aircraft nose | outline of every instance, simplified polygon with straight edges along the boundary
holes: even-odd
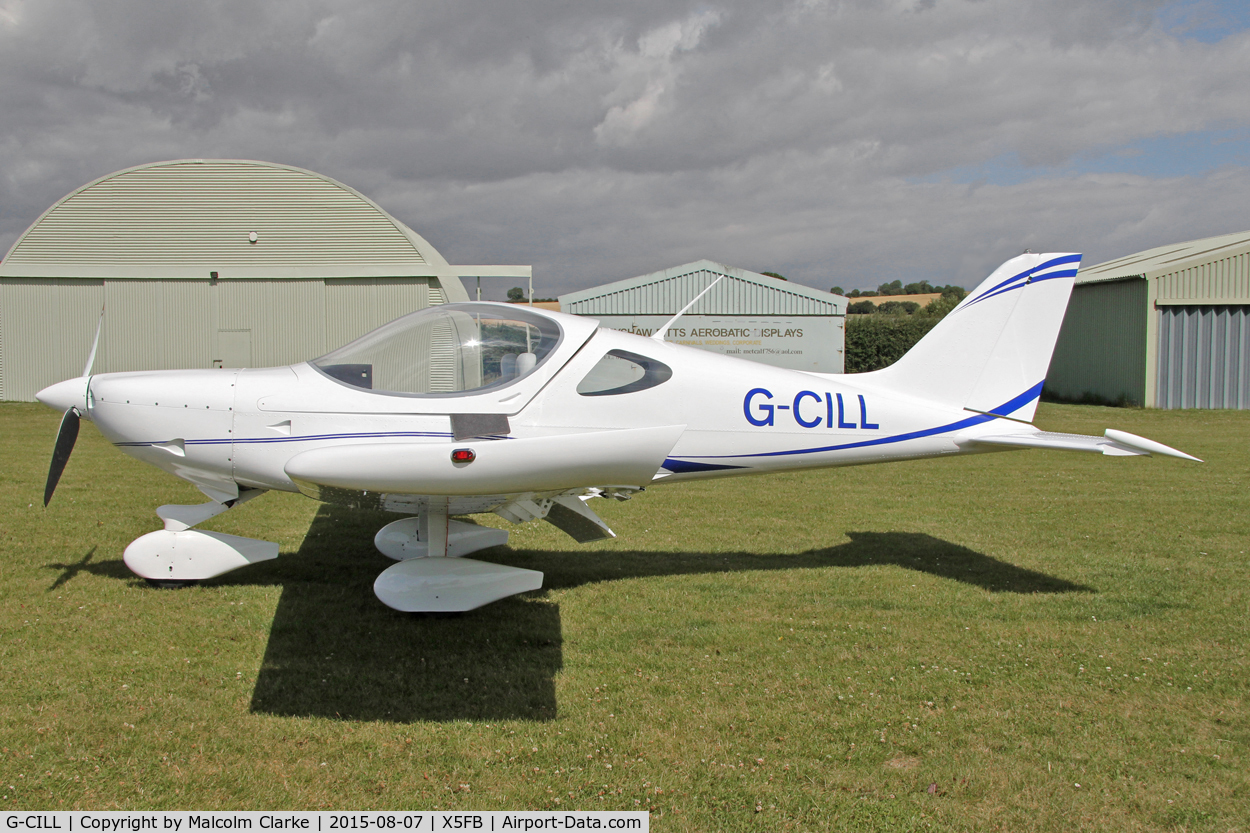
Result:
[[[78,408],[80,415],[87,415],[86,401],[89,378],[84,376],[59,382],[43,389],[36,394],[36,399],[40,402],[59,411],[64,412],[72,408]]]

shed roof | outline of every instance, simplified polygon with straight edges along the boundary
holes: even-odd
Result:
[[[423,238],[359,192],[326,176],[291,166],[247,160],[186,159],[147,164],[109,174],[72,192],[49,208],[19,237],[0,264],[0,277],[45,278],[207,278],[212,270],[221,278],[303,278],[392,276],[529,275],[529,267],[453,267]]]
[[[1077,284],[1132,278],[1151,277],[1178,272],[1214,261],[1235,257],[1250,252],[1250,230],[1164,246],[1154,248],[1080,269],[1076,278]]]
[[[688,264],[559,296],[563,312],[584,315],[674,315],[721,275],[721,281],[687,312],[692,315],[844,315],[847,301],[844,297],[708,260],[701,260]]]

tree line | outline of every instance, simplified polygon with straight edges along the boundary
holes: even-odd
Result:
[[[845,333],[845,373],[867,372],[885,367],[896,361],[913,346],[968,294],[962,286],[934,286],[925,281],[904,285],[896,280],[879,285],[877,292],[853,290],[846,298],[941,293],[940,297],[923,306],[916,302],[902,301],[888,301],[878,305],[866,300],[848,303]],[[836,294],[842,294],[838,286],[831,290]]]
[[[868,300],[852,301],[847,308],[847,315],[881,314],[910,315],[918,313],[941,317],[966,296],[966,290],[962,287],[953,285],[935,286],[924,280],[904,285],[900,280],[880,284],[876,291],[855,289],[847,293],[840,291],[841,287],[832,287],[833,294],[843,294],[849,298],[868,298],[910,295],[940,294],[940,297],[931,301],[923,307],[918,302],[895,300],[878,303]]]

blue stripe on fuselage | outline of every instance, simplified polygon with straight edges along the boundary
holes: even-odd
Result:
[[[986,414],[981,414],[937,427],[886,437],[822,447],[745,454],[725,455],[699,455],[697,459],[734,459],[801,455],[890,444],[931,436],[961,429],[996,419],[1001,415],[1009,414],[1037,398],[1040,394],[1044,383],[1040,382],[1034,386]]]
[[[454,438],[451,432],[361,432],[282,437],[199,439],[184,440],[187,446],[200,446],[234,444],[238,445],[301,442],[342,439],[360,439],[410,437],[426,437],[444,439]],[[157,445],[168,441],[136,441],[115,443],[116,447],[140,447]],[[501,435],[482,435],[482,439],[509,439]]]

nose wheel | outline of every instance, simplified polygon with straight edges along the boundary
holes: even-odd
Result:
[[[168,589],[175,590],[194,585],[198,583],[196,580],[161,580],[148,578],[144,581],[151,586],[161,589]]]

